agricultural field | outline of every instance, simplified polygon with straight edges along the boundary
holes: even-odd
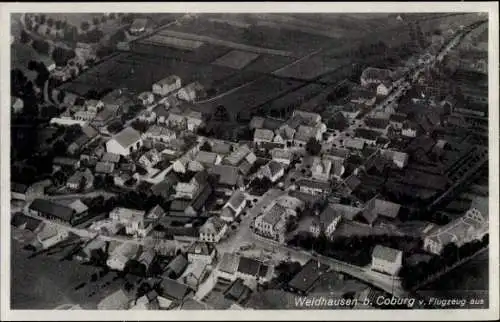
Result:
[[[35,71],[28,70],[28,65],[31,60],[38,61],[44,57],[34,50],[31,46],[24,44],[19,43],[15,41],[11,46],[11,69],[20,69],[28,79],[33,80],[35,79],[37,75]]]
[[[316,84],[312,83],[304,86],[293,91],[276,99],[269,103],[264,105],[262,109],[265,113],[275,111],[284,111],[295,108],[324,90],[325,90],[326,86],[320,84]]]
[[[276,70],[281,68],[295,61],[297,59],[290,57],[278,56],[274,55],[270,55],[262,54],[255,60],[249,64],[243,69],[246,71],[253,71],[263,73],[271,73]]]
[[[227,95],[224,95],[218,98],[199,105],[203,111],[214,112],[216,108],[222,105],[224,107],[234,116],[243,111],[247,113],[251,113],[264,104],[271,101],[275,98],[292,91],[303,85],[303,83],[296,81],[286,81],[268,76],[264,76],[251,83]]]
[[[342,59],[332,58],[328,56],[317,54],[289,66],[274,73],[273,74],[280,77],[286,77],[299,79],[304,80],[313,80],[318,78],[345,65],[350,63],[351,59],[349,57]]]
[[[190,62],[201,63],[209,63],[221,56],[222,56],[231,51],[231,49],[223,46],[219,46],[205,43],[196,49],[187,51],[165,46],[166,45],[155,45],[151,43],[147,43],[147,39],[135,41],[130,44],[130,51],[134,53],[151,55],[176,59]]]
[[[331,38],[325,36],[306,33],[298,30],[282,29],[266,26],[252,25],[252,28],[237,27],[234,23],[217,22],[212,19],[211,21],[202,16],[201,17],[179,25],[169,27],[169,30],[179,32],[210,37],[217,39],[253,46],[272,49],[292,52],[297,57],[320,48],[329,42]]]
[[[99,91],[105,88],[116,88],[125,87],[137,93],[151,89],[153,83],[170,75],[176,75],[180,77],[184,85],[194,81],[198,81],[210,90],[212,87],[216,94],[222,91],[216,87],[220,85],[223,91],[232,89],[230,80],[229,85],[224,85],[225,80],[229,80],[233,77],[241,79],[245,82],[248,73],[244,74],[231,68],[207,64],[208,65],[200,65],[188,62],[157,56],[129,53],[121,53],[109,59],[86,71],[73,81],[62,85],[61,89],[67,90],[84,96],[89,90],[93,89]],[[248,77],[249,81],[254,79],[253,74]],[[241,85],[238,81],[235,86]]]
[[[237,69],[242,69],[250,63],[259,57],[259,55],[255,53],[246,52],[242,51],[234,50],[216,59],[213,64],[232,68]]]

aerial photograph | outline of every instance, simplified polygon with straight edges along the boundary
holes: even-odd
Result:
[[[10,14],[10,309],[15,310],[298,310],[489,309],[488,13],[469,12],[387,13],[254,13],[28,12]]]

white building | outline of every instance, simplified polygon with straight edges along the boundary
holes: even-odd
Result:
[[[204,87],[198,82],[193,82],[184,87],[179,90],[177,95],[179,99],[189,102],[193,102],[195,101],[204,95]]]
[[[254,225],[256,233],[260,235],[271,239],[276,241],[280,243],[284,242],[286,226],[287,209],[281,205],[276,203],[273,203],[267,207],[262,215],[256,217]]]
[[[237,189],[232,195],[224,206],[221,215],[221,219],[227,222],[231,222],[235,220],[241,213],[246,206],[247,202],[245,194],[241,191]]]
[[[140,133],[131,127],[127,127],[106,142],[106,151],[109,152],[125,156],[127,156],[131,153],[138,150],[143,144],[143,142]]]
[[[175,139],[176,139],[176,133],[173,131],[167,128],[162,127],[157,125],[151,125],[146,132],[141,135],[144,140],[148,139],[153,141],[153,143],[159,142],[166,143],[170,142]]]
[[[286,165],[290,165],[293,159],[293,154],[292,150],[275,148],[276,149],[271,150],[270,153],[273,160],[282,163]]]
[[[65,229],[58,229],[57,226],[50,224],[46,224],[43,228],[37,235],[37,241],[41,244],[43,249],[46,249],[64,240],[69,237],[69,232]]]
[[[117,207],[110,212],[110,217],[113,221],[121,224],[125,226],[126,234],[136,236],[142,238],[148,235],[152,228],[153,228],[151,224],[146,226],[144,221],[145,211],[138,210],[119,207]]]
[[[372,261],[371,268],[372,270],[388,274],[394,276],[396,276],[402,267],[403,254],[402,251],[395,249],[379,245],[374,248],[372,255]]]
[[[221,219],[217,217],[210,217],[200,229],[200,241],[202,241],[214,243],[218,243],[227,231],[227,224]]]
[[[195,241],[187,250],[187,258],[190,263],[200,262],[208,265],[212,264],[216,256],[216,249],[212,243]]]
[[[313,162],[311,168],[312,174],[312,178],[318,180],[323,181],[327,181],[330,179],[330,175],[332,167],[332,161],[330,160],[318,157],[314,157]]]
[[[338,213],[331,207],[327,207],[320,215],[319,217],[315,217],[312,224],[310,228],[310,232],[316,236],[318,236],[322,230],[327,237],[331,237],[334,232],[339,224],[342,218],[342,216]]]
[[[175,75],[171,75],[161,80],[154,84],[152,90],[154,94],[164,96],[168,95],[168,94],[181,88],[181,78]]]

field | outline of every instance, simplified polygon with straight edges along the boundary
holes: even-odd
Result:
[[[190,51],[198,48],[202,46],[204,42],[192,40],[176,38],[159,34],[155,34],[145,39],[141,40],[142,43],[161,46],[170,47],[177,49]]]
[[[178,75],[181,79],[183,84],[187,84],[194,81],[198,81],[203,84],[208,88],[212,87],[214,83],[220,82],[234,75],[237,71],[233,69],[212,65],[198,65],[193,63],[166,58],[148,55],[139,55],[131,53],[121,53],[98,65],[82,74],[72,82],[62,85],[61,88],[78,94],[83,95],[90,89],[94,89],[99,91],[105,88],[114,88],[125,87],[135,92],[141,92],[150,89],[153,83],[168,76],[173,74]]]
[[[285,77],[295,78],[305,80],[313,80],[339,68],[340,67],[347,64],[351,62],[350,58],[338,59],[318,54],[313,56],[306,59],[302,60],[297,63],[291,65],[274,73],[276,76]]]
[[[236,50],[233,50],[227,54],[215,60],[213,64],[232,68],[237,69],[242,69],[250,63],[259,57],[259,55],[254,53],[245,52]]]
[[[206,36],[246,45],[272,49],[293,52],[297,57],[320,48],[329,42],[332,38],[324,36],[307,33],[298,30],[282,29],[266,26],[253,25],[251,29],[236,26],[236,24],[211,21],[202,16],[185,24],[170,27],[169,30]],[[296,45],[301,43],[301,47]]]
[[[252,83],[224,96],[206,103],[201,104],[204,111],[214,111],[220,105],[224,106],[233,116],[243,111],[250,113],[258,107],[285,93],[289,92],[301,86],[302,83],[295,81],[286,81],[268,76],[261,77]]]
[[[291,63],[297,59],[290,57],[279,56],[273,55],[261,55],[257,59],[252,62],[245,67],[244,70],[248,70],[263,73],[270,73]]]
[[[276,99],[269,103],[264,105],[263,108],[264,111],[279,111],[286,110],[297,107],[306,101],[325,89],[325,85],[316,84],[312,83],[300,88],[293,91],[283,96]]]
[[[155,45],[147,42],[147,37],[145,41],[141,40],[130,43],[130,51],[139,54],[144,54],[177,59],[197,63],[209,63],[230,51],[228,47],[214,45],[205,43],[198,48],[190,51],[178,49],[161,45]]]
[[[28,69],[28,63],[32,60],[38,61],[42,56],[34,50],[31,46],[24,44],[19,43],[15,41],[11,46],[11,69],[17,68],[23,71],[23,72],[30,80],[34,80],[36,77],[36,72],[32,71]]]

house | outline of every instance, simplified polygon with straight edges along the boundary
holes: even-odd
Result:
[[[76,255],[76,259],[82,261],[86,262],[94,260],[98,260],[105,257],[106,245],[106,241],[98,238],[92,240],[83,247]]]
[[[480,240],[488,233],[489,227],[489,218],[488,197],[475,197],[472,201],[470,208],[466,211],[464,215],[456,219],[445,225],[429,231],[424,239],[424,249],[432,253],[440,255],[446,245],[453,243],[458,247],[474,240]]]
[[[322,264],[314,259],[310,259],[302,268],[292,279],[287,286],[288,290],[293,293],[297,293],[301,295],[307,295],[311,290],[313,286],[320,277],[328,271],[329,267],[330,266]]]
[[[178,281],[168,278],[164,278],[156,287],[159,294],[167,300],[171,301],[170,307],[182,305],[192,291],[189,286],[182,283]]]
[[[28,209],[29,213],[32,215],[43,217],[47,219],[59,222],[68,223],[72,225],[76,224],[81,218],[75,215],[75,210],[69,207],[61,205],[52,201],[44,199],[35,199],[30,205]]]
[[[217,153],[204,151],[199,151],[196,155],[194,159],[194,161],[198,162],[205,167],[211,167],[211,166],[219,164],[222,160],[221,155],[220,157]]]
[[[384,130],[388,127],[390,123],[389,119],[374,117],[367,117],[364,122],[366,127],[371,128],[382,130]]]
[[[187,269],[188,273],[184,275],[183,279],[183,283],[187,285],[193,289],[193,290],[197,290],[200,284],[204,281],[208,274],[207,266],[208,266],[205,262],[201,261],[195,261],[189,264]]]
[[[311,168],[312,174],[312,178],[319,181],[327,181],[330,179],[330,175],[332,168],[332,161],[325,158],[318,157],[314,157],[313,160]]]
[[[71,170],[75,170],[79,168],[80,166],[80,160],[75,158],[61,157],[55,157],[53,160],[52,165],[53,163],[53,168],[61,168]]]
[[[402,130],[401,134],[406,137],[415,138],[419,134],[420,130],[419,126],[416,123],[408,121],[405,121],[403,124]]]
[[[11,108],[14,113],[17,114],[22,112],[24,107],[24,102],[21,98],[13,96],[11,96]]]
[[[245,303],[249,298],[252,292],[251,288],[245,285],[244,279],[238,278],[223,292],[224,298],[234,303],[230,307],[229,309],[244,309],[239,304]]]
[[[22,184],[14,182],[11,182],[11,199],[14,200],[21,200],[26,201],[26,200],[31,194],[32,190],[29,185]]]
[[[200,228],[200,233],[199,237],[200,241],[203,241],[213,243],[218,243],[225,234],[228,228],[226,223],[221,219],[217,217],[210,217]]]
[[[349,102],[348,103],[341,107],[341,108],[340,112],[343,117],[348,120],[354,120],[361,112],[363,108],[363,105],[359,103]]]
[[[267,177],[270,181],[274,183],[282,177],[283,177],[285,170],[285,165],[275,160],[271,160],[265,165],[260,168],[258,174],[257,172],[257,177],[261,178]]]
[[[133,22],[129,29],[130,33],[133,35],[138,35],[141,33],[145,32],[148,25],[148,19],[146,18],[135,18]]]
[[[185,117],[182,113],[174,111],[171,111],[168,116],[165,122],[165,124],[169,127],[178,131],[184,130],[187,129],[187,121]]]
[[[221,164],[217,164],[219,165],[215,165],[209,169],[210,173],[218,178],[217,185],[218,188],[224,190],[231,191],[237,187],[242,185],[241,178],[239,173],[240,169],[237,167]]]
[[[145,123],[149,124],[153,124],[157,120],[157,116],[155,112],[148,110],[144,110],[142,111],[141,111],[138,117],[138,120]]]
[[[284,242],[286,226],[286,219],[287,209],[284,207],[276,203],[270,205],[265,209],[263,214],[260,215],[255,218],[254,227],[255,231],[258,235],[266,237],[277,241],[280,243]]]
[[[351,138],[347,137],[343,139],[342,143],[343,147],[344,147],[351,150],[363,150],[363,149],[365,145],[365,141],[359,138]]]
[[[405,121],[407,120],[407,115],[400,113],[395,113],[390,116],[389,122],[392,127],[396,129],[402,129]]]
[[[275,136],[273,140],[273,142],[285,144],[287,145],[293,142],[294,136],[296,132],[296,130],[288,125],[289,124],[284,124],[275,130]]]
[[[143,141],[144,140],[150,140],[154,143],[161,142],[166,143],[170,142],[175,139],[176,139],[176,133],[170,129],[161,126],[155,125],[153,125],[149,127],[147,131],[142,134]]]
[[[408,163],[409,157],[407,153],[396,151],[394,151],[393,155],[393,159],[394,164],[400,168],[405,168]]]
[[[160,205],[156,205],[156,206],[150,209],[146,214],[144,219],[146,223],[151,223],[155,224],[159,222],[164,215],[165,217],[166,212],[165,211]]]
[[[99,134],[97,130],[91,126],[87,125],[81,126],[82,134],[75,139],[68,147],[67,152],[72,155],[76,155],[79,151],[93,142],[99,137]]]
[[[131,127],[127,127],[114,136],[106,142],[106,151],[125,156],[127,156],[131,153],[138,150],[143,144],[143,142],[140,133]]]
[[[287,166],[289,166],[291,163],[293,159],[293,154],[292,150],[275,148],[270,151],[271,156],[273,160],[281,163]]]
[[[373,106],[376,101],[376,92],[369,88],[357,85],[354,85],[349,94],[349,104],[356,106],[358,110],[364,106]]]
[[[171,75],[153,84],[152,91],[155,95],[165,96],[181,88],[181,78],[175,75]]]
[[[381,133],[377,131],[368,129],[366,128],[357,128],[355,131],[355,137],[364,141],[366,144],[375,145],[376,143],[377,138],[381,136]]]
[[[329,206],[320,213],[319,217],[315,217],[312,224],[310,228],[310,232],[316,236],[318,236],[323,231],[327,237],[331,237],[337,227],[342,219],[342,215],[334,210],[336,209]]]
[[[274,134],[274,132],[270,130],[266,129],[262,129],[258,128],[259,129],[255,129],[254,133],[253,142],[256,142],[254,143],[259,144],[263,142],[273,142]]]
[[[252,258],[243,256],[240,257],[236,272],[235,274],[237,279],[241,279],[248,282],[254,281],[262,279],[265,279],[267,274],[269,270],[269,266],[263,264],[262,262]]]
[[[151,224],[146,226],[144,220],[145,215],[145,211],[138,210],[119,207],[116,207],[111,211],[109,215],[112,220],[125,226],[125,230],[127,235],[133,235],[142,238],[146,236],[153,228]]]
[[[100,310],[127,310],[129,307],[130,299],[123,289],[120,288],[120,289],[113,293],[108,296],[101,301],[97,304],[97,309]]]
[[[162,160],[161,155],[156,149],[151,149],[143,154],[139,159],[138,162],[139,164],[149,171],[152,168]]]
[[[321,124],[314,127],[302,125],[299,125],[296,132],[294,136],[293,143],[297,146],[304,147],[311,138],[314,138],[320,141],[322,140],[322,136],[325,131],[326,133],[326,127],[323,123],[319,123]]]
[[[152,249],[143,249],[142,253],[140,255],[137,260],[137,261],[141,266],[142,264],[142,270],[145,275],[149,275],[150,269],[156,257],[156,252]]]
[[[379,245],[376,245],[372,253],[372,259],[371,268],[372,270],[388,274],[392,276],[396,276],[402,267],[403,255],[402,251],[395,249]]]
[[[196,241],[190,245],[186,252],[189,263],[201,262],[209,266],[215,259],[217,251],[215,247],[212,243]]]
[[[55,225],[51,224],[47,224],[43,226],[41,231],[37,234],[36,239],[39,243],[43,249],[47,249],[64,240],[70,236],[68,230],[59,228]]]
[[[167,198],[174,193],[175,193],[175,187],[176,185],[179,181],[179,179],[175,173],[171,172],[169,172],[162,181],[156,184],[155,184],[151,187],[151,191],[153,195],[163,197],[163,198]]]
[[[185,114],[186,122],[188,131],[195,132],[204,125],[204,121],[203,116],[201,112],[194,111],[190,111]]]
[[[96,175],[105,175],[112,174],[114,171],[115,164],[110,162],[98,162],[95,167],[95,171]]]
[[[236,272],[238,268],[240,259],[238,255],[232,253],[224,252],[215,270],[215,275],[219,278],[226,280],[233,281],[236,279]]]
[[[182,100],[189,102],[193,102],[197,100],[206,96],[206,94],[204,86],[198,82],[193,82],[178,90],[177,97]]]
[[[25,229],[29,231],[34,233],[38,233],[43,227],[45,225],[43,221],[26,215],[20,212],[18,212],[14,214],[13,213],[11,221],[11,225],[19,229]]]
[[[382,69],[378,68],[368,67],[362,73],[360,80],[362,86],[367,87],[372,84],[380,84],[384,82],[391,82],[392,84],[392,73],[390,70],[386,69]]]
[[[69,189],[77,190],[81,188],[83,190],[87,190],[93,187],[94,176],[93,175],[91,171],[87,168],[84,169],[86,170],[76,172],[67,180],[66,185]]]
[[[241,191],[237,189],[231,196],[228,201],[224,206],[221,215],[221,219],[227,222],[231,222],[235,220],[241,213],[245,207],[247,203],[245,194]]]
[[[175,198],[179,199],[184,198],[190,199],[194,199],[200,190],[206,185],[208,177],[208,173],[205,171],[199,171],[193,176],[189,182],[178,182],[175,188],[176,192]]]
[[[179,254],[168,264],[165,271],[163,275],[167,277],[172,279],[176,279],[180,277],[186,269],[188,265],[188,261],[184,255],[180,254]]]
[[[377,86],[376,94],[380,96],[388,96],[391,91],[393,87],[393,83],[391,81],[387,80],[382,82]]]
[[[330,184],[329,182],[319,181],[305,178],[297,181],[296,184],[301,192],[313,195],[318,195],[327,193],[330,189]]]
[[[307,112],[302,110],[294,110],[293,115],[292,113],[292,118],[300,118],[302,124],[311,125],[316,125],[320,123],[321,121],[321,117],[319,114],[311,112]]]
[[[119,271],[123,271],[130,260],[137,258],[139,251],[139,245],[132,243],[127,243],[123,242],[118,244],[110,253],[108,258],[106,264],[109,268],[114,269]]]

